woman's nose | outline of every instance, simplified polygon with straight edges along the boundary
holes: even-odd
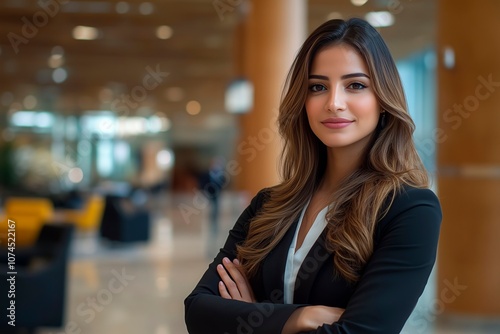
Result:
[[[346,109],[346,105],[345,96],[343,89],[339,87],[334,87],[336,88],[331,89],[330,94],[327,105],[327,109],[331,112],[336,111],[341,111]]]

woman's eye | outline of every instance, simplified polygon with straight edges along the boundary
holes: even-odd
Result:
[[[353,83],[349,85],[348,88],[356,90],[360,90],[366,88],[366,86],[360,83]]]
[[[310,86],[310,91],[315,92],[317,92],[322,91],[327,89],[323,86],[324,85],[319,84],[314,84]]]

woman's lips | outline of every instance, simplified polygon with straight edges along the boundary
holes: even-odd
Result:
[[[348,126],[354,122],[354,121],[342,118],[329,118],[331,119],[327,119],[321,122],[325,127],[332,129],[337,129],[344,128]]]

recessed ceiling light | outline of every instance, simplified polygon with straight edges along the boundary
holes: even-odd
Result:
[[[168,88],[167,88],[165,93],[168,100],[172,101],[173,102],[178,102],[184,99],[185,93],[183,89],[179,87],[170,87]]]
[[[156,34],[157,38],[162,39],[167,39],[171,38],[173,34],[173,30],[170,26],[164,25],[160,26],[156,29]]]
[[[76,167],[69,169],[68,176],[69,180],[73,183],[80,183],[83,179],[84,175],[82,169],[77,167]]]
[[[337,19],[343,19],[343,17],[341,13],[339,12],[332,12],[328,14],[327,18],[328,20]]]
[[[154,7],[152,3],[148,2],[144,2],[139,5],[139,12],[143,15],[149,15],[153,13],[154,11]]]
[[[117,3],[115,7],[116,12],[120,14],[124,14],[128,12],[130,8],[130,6],[127,2],[123,1],[121,1]]]
[[[365,17],[366,19],[372,26],[377,27],[386,27],[391,26],[393,25],[395,20],[393,15],[390,12],[386,11],[381,11],[377,12],[371,12],[367,13]]]
[[[196,115],[200,113],[201,109],[201,105],[198,101],[192,100],[187,103],[186,108],[187,113],[191,115]]]
[[[64,82],[67,78],[67,71],[63,68],[56,68],[52,73],[52,78],[54,82],[59,83],[60,83]]]
[[[368,0],[351,0],[351,3],[355,6],[362,6],[367,3]]]
[[[63,47],[59,46],[54,46],[51,51],[51,55],[59,55],[63,56],[64,55],[64,51]]]
[[[35,126],[40,127],[46,128],[52,126],[54,122],[54,116],[52,113],[48,112],[38,112],[36,113],[35,122]]]
[[[36,113],[31,111],[28,111],[20,110],[12,114],[10,121],[13,125],[21,127],[31,127],[36,125]]]
[[[61,54],[50,55],[48,62],[48,66],[52,68],[56,68],[61,67],[64,63],[64,58]]]
[[[79,40],[94,40],[98,38],[99,36],[99,31],[97,28],[88,26],[76,26],[73,30],[73,38]]]
[[[36,97],[32,95],[28,95],[23,99],[23,103],[26,109],[33,109],[36,107],[37,103],[38,102]]]

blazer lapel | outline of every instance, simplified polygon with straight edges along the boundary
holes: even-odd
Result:
[[[297,274],[295,285],[294,300],[294,304],[306,304],[309,298],[309,295],[319,269],[324,263],[326,260],[331,259],[331,252],[328,251],[325,244],[327,230],[326,227],[311,248],[303,262]]]
[[[284,303],[284,275],[288,253],[292,241],[298,222],[298,217],[291,226],[278,244],[269,254],[263,263],[262,268],[262,276],[264,284],[265,294],[267,296],[274,296],[272,302],[275,303]]]

